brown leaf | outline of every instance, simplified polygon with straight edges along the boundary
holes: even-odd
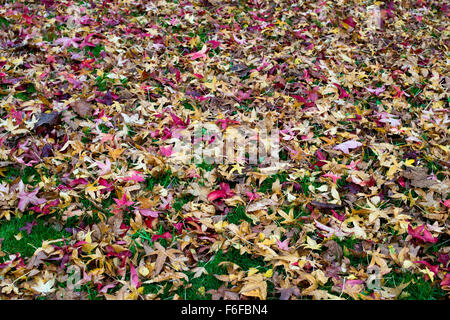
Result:
[[[52,128],[57,125],[60,120],[60,113],[58,112],[52,112],[50,113],[41,113],[39,117],[39,119],[36,123],[34,127],[35,130],[41,127],[45,126],[51,129]]]
[[[93,108],[91,103],[83,99],[81,99],[71,104],[72,109],[80,116],[83,117],[89,116],[92,114],[92,110]]]
[[[344,206],[340,205],[327,203],[323,203],[315,201],[311,201],[310,204],[314,207],[316,207],[322,209],[340,209]]]

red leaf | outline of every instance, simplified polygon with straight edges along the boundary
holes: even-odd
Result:
[[[424,242],[436,243],[438,239],[433,237],[431,233],[427,230],[425,228],[425,223],[424,225],[416,227],[414,230],[409,224],[408,228],[408,234],[412,236],[412,237],[423,241]]]
[[[211,192],[208,196],[208,200],[212,202],[218,199],[223,198],[229,198],[233,196],[234,196],[234,192],[232,191],[227,183],[221,183],[220,185],[221,189]]]

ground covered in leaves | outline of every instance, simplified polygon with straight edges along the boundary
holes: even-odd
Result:
[[[449,208],[448,84],[449,8],[444,1],[373,1],[369,0],[335,1],[136,1],[132,0],[86,1],[2,1],[0,12],[0,299],[436,299],[445,299],[450,287],[448,214]],[[224,131],[243,124],[250,126],[260,120],[281,131],[280,166],[197,163],[171,164],[172,147],[180,132],[200,123],[212,123]]]

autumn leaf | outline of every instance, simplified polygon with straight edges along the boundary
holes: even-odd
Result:
[[[35,205],[39,205],[44,203],[47,201],[43,198],[39,198],[35,195],[39,192],[39,187],[36,187],[33,191],[29,193],[25,191],[25,186],[21,180],[19,183],[19,192],[18,196],[19,198],[19,202],[18,206],[19,210],[23,212],[30,203]]]

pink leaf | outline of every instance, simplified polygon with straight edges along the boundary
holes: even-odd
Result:
[[[19,194],[18,196],[20,200],[18,205],[19,211],[20,209],[23,213],[28,204],[30,203],[35,205],[39,205],[46,202],[46,199],[36,197],[36,195],[39,191],[39,187],[35,187],[37,188],[28,194],[24,189],[24,185],[22,181],[20,181],[19,186]]]
[[[359,161],[355,162],[352,160],[350,164],[346,166],[350,169],[356,169],[356,166],[361,162]]]
[[[227,118],[225,119],[220,119],[216,121],[216,125],[218,125],[220,123],[223,130],[225,130],[228,126],[230,124],[237,124],[241,123],[239,121],[231,120]]]
[[[249,192],[251,191],[247,192],[246,193],[246,194],[248,197],[250,201],[256,200],[257,199],[261,196],[255,192]]]
[[[131,283],[135,288],[139,288],[141,284],[141,281],[140,283],[139,278],[137,273],[133,265],[131,263],[130,265],[130,277]]]
[[[211,45],[213,50],[216,49],[216,48],[221,46],[221,43],[218,41],[215,40],[211,40],[206,43],[212,44]]]
[[[354,21],[352,17],[349,17],[343,20],[343,22],[349,26],[353,28],[356,26],[356,22]]]
[[[123,206],[130,206],[135,203],[131,201],[128,201],[125,193],[124,193],[121,199],[114,198],[114,202],[115,201],[118,208],[122,207]]]
[[[172,193],[169,193],[165,200],[162,196],[161,198],[161,202],[160,209],[165,210],[169,210],[171,208],[171,204],[173,201],[173,197]]]
[[[161,146],[160,147],[160,154],[165,157],[170,157],[172,154],[172,146],[169,146],[165,148]]]
[[[138,211],[141,215],[148,217],[150,217],[154,218],[158,217],[159,213],[158,211],[154,211],[149,209],[145,209],[139,208]]]
[[[336,175],[333,173],[328,173],[321,176],[323,177],[327,177],[331,178],[334,184],[336,184],[338,179],[342,178],[340,177],[342,176]]]
[[[188,56],[190,56],[191,60],[195,60],[200,58],[205,59],[206,57],[207,47],[205,46],[203,46],[202,50],[199,51],[194,53],[189,54]]]
[[[363,144],[355,140],[349,140],[334,147],[335,150],[339,150],[345,153],[345,154],[349,154],[349,149],[354,149],[362,145]]]
[[[375,94],[377,96],[385,91],[385,86],[383,86],[380,88],[373,89],[370,87],[365,89],[371,93]]]
[[[111,163],[108,157],[106,160],[106,162],[104,165],[102,162],[96,161],[96,163],[98,167],[100,170],[98,173],[99,176],[101,176],[105,175],[111,171]]]
[[[122,179],[125,181],[132,181],[136,183],[137,182],[144,182],[145,180],[141,174],[139,172],[135,171],[134,172],[131,177],[123,177]]]
[[[331,210],[332,213],[335,218],[342,222],[345,220],[345,213],[344,213],[341,215],[338,214],[335,210]]]
[[[287,250],[285,251],[289,250],[289,239],[285,239],[285,240],[281,242],[282,241],[277,240],[277,244],[280,249],[283,250]]]
[[[441,284],[440,282],[441,287],[450,287],[450,273],[447,273],[444,278],[441,282]]]
[[[72,180],[69,184],[71,186],[75,186],[80,184],[84,185],[89,183],[88,182],[86,179],[82,178],[80,178]]]
[[[171,116],[176,126],[181,126],[179,127],[185,128],[189,122],[189,116],[187,121],[186,122],[186,124],[183,120],[173,113],[171,113]]]
[[[112,283],[107,285],[106,285],[102,287],[100,287],[102,288],[98,291],[102,293],[107,293],[107,290],[110,289],[114,288],[117,284],[118,283]]]
[[[347,235],[347,233],[345,233],[342,231],[322,224],[316,220],[314,220],[317,227],[320,229],[328,232],[327,236],[326,234],[325,236],[328,238],[333,237],[331,236],[335,235],[338,237],[342,237]]]

